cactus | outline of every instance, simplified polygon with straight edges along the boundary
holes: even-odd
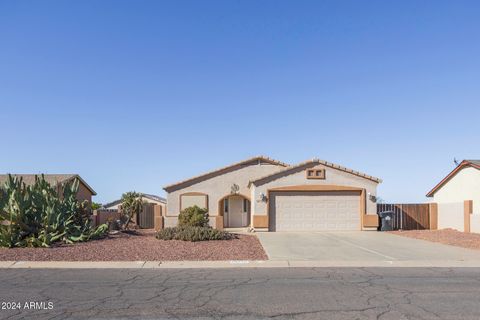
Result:
[[[27,187],[21,178],[9,176],[3,187],[0,185],[0,247],[50,247],[54,242],[71,243],[94,239],[104,236],[109,228],[105,224],[93,229],[90,224],[90,213],[86,203],[80,203],[76,198],[79,185],[78,178],[72,182],[61,185],[59,189],[50,185],[43,176],[37,176],[33,185]],[[63,190],[60,197],[58,190]]]

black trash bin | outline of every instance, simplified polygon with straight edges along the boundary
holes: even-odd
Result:
[[[394,212],[392,211],[383,211],[378,214],[380,218],[380,231],[392,231],[393,229],[392,223],[392,219]]]

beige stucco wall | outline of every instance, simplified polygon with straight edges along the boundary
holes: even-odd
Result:
[[[433,202],[442,203],[462,202],[466,200],[473,200],[473,212],[476,214],[480,214],[480,170],[471,167],[467,167],[462,169],[439,189],[434,193]]]
[[[470,215],[470,231],[474,233],[480,233],[480,214],[474,214]]]
[[[446,202],[438,203],[438,229],[452,228],[464,232],[464,202],[462,201],[460,202]]]
[[[240,188],[239,193],[249,198],[252,195],[248,186],[248,182],[253,179],[270,174],[279,170],[284,167],[267,163],[263,163],[259,164],[255,162],[237,170],[226,173],[207,180],[201,181],[193,185],[171,192],[167,194],[167,217],[177,217],[180,211],[179,204],[179,198],[181,194],[189,192],[200,192],[208,195],[208,208],[210,216],[218,216],[218,201],[231,193],[231,188],[233,184],[237,184]],[[174,224],[176,220],[166,218],[166,224]]]
[[[368,193],[376,197],[376,190],[378,183],[349,173],[344,171],[321,165],[316,165],[315,168],[325,168],[325,179],[307,179],[305,169],[261,185],[255,187],[255,198],[252,202],[253,206],[252,215],[267,215],[267,202],[261,201],[257,201],[261,193],[267,194],[268,189],[288,186],[301,185],[332,185],[353,187],[366,189],[367,196],[366,211],[367,214],[376,214],[376,204],[368,198]]]

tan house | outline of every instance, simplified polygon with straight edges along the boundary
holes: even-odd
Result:
[[[166,204],[166,199],[162,197],[156,195],[141,193],[142,199],[145,203],[155,204],[153,205],[159,205],[165,208]],[[123,200],[119,199],[103,205],[102,208],[108,210],[119,210],[121,205],[122,201]]]
[[[185,208],[195,205],[208,209],[211,226],[219,228],[237,228],[246,227],[274,231],[355,230],[377,229],[378,221],[376,210],[376,189],[381,180],[372,176],[325,161],[315,159],[295,165],[291,165],[262,156],[257,156],[183,181],[164,187],[167,194],[167,209],[164,218],[164,227],[175,226],[179,212]]]
[[[59,194],[61,193],[60,186],[66,183],[71,182],[75,179],[79,179],[79,189],[77,193],[77,198],[80,202],[86,200],[90,203],[92,203],[92,196],[96,195],[96,192],[77,174],[44,174],[45,180],[53,186],[57,186]],[[35,176],[42,176],[39,174],[11,174],[14,176],[21,177],[26,185],[31,185],[35,183]],[[4,185],[8,178],[8,174],[0,175],[0,186]]]

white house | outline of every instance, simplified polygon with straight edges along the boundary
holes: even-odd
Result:
[[[464,160],[429,192],[428,192],[427,197],[431,197],[433,202],[440,204],[445,203],[458,203],[467,200],[473,200],[473,206],[474,213],[480,214],[480,160]]]
[[[450,228],[465,232],[475,232],[480,233],[480,160],[464,160],[452,171],[435,186],[431,191],[427,193],[427,197],[432,198],[432,202],[437,203],[438,207],[438,229]]]

